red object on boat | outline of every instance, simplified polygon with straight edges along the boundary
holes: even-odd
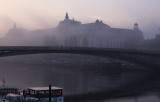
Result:
[[[61,92],[57,92],[57,95],[61,95]]]

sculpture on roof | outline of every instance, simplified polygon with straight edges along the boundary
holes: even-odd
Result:
[[[68,13],[66,13],[65,19],[69,19]]]

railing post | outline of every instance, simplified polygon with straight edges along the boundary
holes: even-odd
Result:
[[[49,102],[51,102],[51,85],[49,85]]]

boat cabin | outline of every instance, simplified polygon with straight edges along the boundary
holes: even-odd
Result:
[[[9,93],[18,94],[18,88],[16,88],[8,86],[0,86],[0,94],[3,95],[1,94],[5,95]]]
[[[42,98],[49,97],[49,87],[31,87],[29,88],[28,89],[26,95],[30,95],[30,96],[38,98]],[[62,90],[64,89],[62,88],[52,86],[51,89],[51,97],[58,97],[63,95]]]

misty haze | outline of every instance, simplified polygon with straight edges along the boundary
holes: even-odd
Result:
[[[160,28],[159,11],[160,1],[156,0],[151,1],[147,0],[136,1],[126,0],[117,1],[115,0],[102,1],[94,0],[78,1],[70,0],[63,0],[59,1],[51,0],[23,0],[19,1],[13,0],[8,0],[4,1],[0,1],[0,65],[0,101],[5,102],[85,102],[160,102],[160,77],[159,73],[160,69]]]

